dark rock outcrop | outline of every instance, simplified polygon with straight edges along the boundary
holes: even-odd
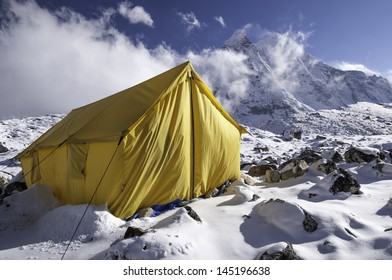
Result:
[[[267,170],[275,170],[278,168],[274,165],[272,164],[269,164],[265,165],[257,165],[251,166],[249,170],[248,171],[248,175],[252,176],[253,177],[258,177],[263,176],[265,175]]]
[[[354,147],[352,147],[344,153],[344,158],[347,163],[358,162],[356,163],[361,163],[370,162],[377,159],[378,157],[377,155],[371,154],[365,153],[365,152]]]
[[[200,223],[202,222],[202,221],[198,214],[189,206],[185,206],[184,208],[186,209],[187,213],[191,218]]]
[[[6,147],[1,143],[0,144],[0,153],[3,153],[8,152],[9,149]]]
[[[336,173],[336,178],[333,183],[329,191],[335,195],[339,192],[350,192],[353,194],[360,194],[360,185],[355,177],[343,169],[339,167],[337,175]]]
[[[279,252],[269,253],[266,250],[259,258],[259,260],[300,260],[299,256],[296,253],[291,243],[287,242],[286,241],[287,245],[286,248]]]
[[[126,231],[124,235],[124,239],[126,239],[131,238],[137,236],[141,236],[145,234],[146,232],[146,231],[142,229],[137,227],[129,226]]]

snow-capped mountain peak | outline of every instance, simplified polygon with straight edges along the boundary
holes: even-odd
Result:
[[[250,83],[246,94],[232,113],[237,119],[246,124],[262,128],[270,128],[272,121],[275,132],[281,132],[286,128],[284,124],[295,118],[295,116],[321,110],[339,109],[361,102],[367,102],[379,104],[392,102],[392,86],[388,80],[379,76],[368,76],[364,73],[359,71],[345,71],[335,68],[306,52],[300,38],[288,34],[268,33],[260,42],[252,42],[244,29],[236,31],[224,44],[224,48],[243,53],[248,57],[247,63],[253,74],[248,76]]]

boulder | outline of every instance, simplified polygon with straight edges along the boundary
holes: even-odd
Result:
[[[5,186],[3,192],[2,197],[5,197],[10,195],[14,192],[16,191],[21,192],[26,190],[27,188],[27,186],[25,182],[21,182],[15,181],[16,182],[12,182]]]
[[[335,162],[328,160],[322,163],[317,166],[317,170],[318,170],[326,174],[329,174],[336,170],[337,170],[337,166],[336,166]]]
[[[317,221],[306,211],[303,209],[302,209],[304,213],[305,217],[303,224],[305,231],[309,232],[313,232],[317,229],[318,225]]]
[[[129,226],[126,231],[124,235],[124,239],[126,239],[131,238],[137,236],[141,236],[145,234],[146,232],[146,231],[142,229],[137,227]]]
[[[285,130],[282,135],[284,140],[288,141],[292,141],[293,140],[293,136],[290,130]]]
[[[298,162],[302,160],[306,162],[307,165],[310,165],[316,162],[321,159],[322,159],[322,156],[314,150],[306,148],[308,149],[303,150],[299,155],[281,164],[280,168],[278,169],[282,170],[286,167],[285,166],[293,163],[294,165],[298,165]]]
[[[302,137],[302,131],[298,130],[294,131],[289,130],[285,130],[282,135],[284,140],[289,141],[293,141],[291,140],[296,139],[300,140]]]
[[[251,166],[249,170],[248,171],[248,175],[252,176],[253,177],[258,177],[263,176],[265,175],[267,170],[275,170],[277,169],[275,165],[269,164],[265,165],[257,165]]]
[[[6,180],[2,177],[0,175],[0,188],[1,186],[2,187],[6,184]],[[0,195],[2,194],[2,190],[1,192],[2,188],[1,188],[0,191]]]
[[[327,137],[321,135],[317,135],[315,138],[316,141],[322,141],[327,139]]]
[[[138,217],[143,218],[147,217],[151,217],[153,215],[154,211],[151,207],[146,207],[148,208],[144,208],[137,211]]]
[[[282,172],[281,173],[281,180],[288,180],[292,178],[295,178],[295,175],[293,169],[290,169],[286,170]]]
[[[296,139],[300,140],[302,137],[302,131],[294,131],[292,134],[294,139]]]
[[[277,170],[267,170],[264,177],[264,181],[268,183],[276,183],[280,181],[281,177],[281,173]]]
[[[184,208],[185,208],[187,213],[191,218],[200,223],[202,222],[202,221],[198,214],[189,206],[185,206]]]
[[[307,163],[303,160],[299,160],[297,161],[291,161],[290,163],[285,165],[280,171],[282,180],[287,180],[291,178],[295,178],[304,175],[308,167]]]
[[[331,159],[334,163],[338,163],[343,161],[344,159],[342,155],[338,152],[336,151],[333,155]]]
[[[3,153],[8,152],[8,148],[6,147],[1,143],[0,144],[0,153]]]
[[[329,191],[335,195],[339,192],[350,192],[353,194],[360,194],[359,190],[361,186],[360,185],[355,177],[343,169],[339,168],[334,181]]]
[[[276,165],[277,164],[277,160],[276,159],[271,157],[272,156],[269,156],[263,159],[263,161],[265,161],[269,163],[270,164],[275,164]]]
[[[277,251],[273,248],[266,251],[259,257],[259,260],[300,260],[300,259],[297,255],[291,243],[287,242],[286,241],[286,246],[283,250],[279,251]]]
[[[261,146],[263,147],[257,146],[255,147],[254,147],[253,151],[262,152],[268,152],[269,150],[270,149],[266,146]]]
[[[386,163],[383,161],[377,161],[375,166],[371,167],[381,173],[386,174],[392,174],[392,164],[388,163]]]
[[[308,148],[304,150],[300,153],[300,155],[296,157],[296,160],[303,160],[309,165],[310,165],[315,162],[316,162],[322,158],[321,154],[311,149]]]
[[[373,152],[368,152],[365,150],[359,149],[354,147],[350,147],[350,149],[345,152],[344,155],[344,159],[345,159],[347,163],[358,162],[356,163],[361,163],[370,162],[377,159],[379,157]]]

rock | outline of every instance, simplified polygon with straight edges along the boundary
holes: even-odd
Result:
[[[300,160],[294,168],[293,170],[296,177],[298,177],[304,175],[308,167],[308,165],[305,160]]]
[[[304,175],[308,167],[307,163],[303,160],[298,160],[300,161],[292,161],[288,164],[287,164],[280,170],[281,174],[281,179],[283,180],[287,180],[291,178],[295,178]]]
[[[16,181],[9,184],[4,187],[3,195],[1,196],[5,197],[10,195],[15,191],[21,192],[27,189],[27,186],[25,182],[20,182]]]
[[[302,137],[302,131],[294,131],[292,134],[294,139],[296,139],[300,140]]]
[[[137,227],[129,226],[126,231],[124,235],[124,239],[126,239],[131,238],[137,236],[141,236],[145,234],[146,232],[146,231],[142,229]]]
[[[334,180],[333,184],[329,190],[329,191],[335,195],[339,192],[350,192],[353,194],[360,194],[360,185],[355,177],[343,169],[339,167],[338,172],[336,175],[336,179]]]
[[[262,159],[265,161],[269,162],[271,164],[275,164],[276,165],[277,164],[277,160],[271,157],[272,156],[267,156],[269,157]]]
[[[337,166],[336,166],[335,162],[328,160],[326,162],[322,163],[317,166],[317,170],[318,170],[326,174],[329,174],[336,170],[337,170]]]
[[[316,162],[321,159],[322,159],[322,156],[318,153],[315,151],[311,149],[308,148],[304,150],[300,153],[300,155],[296,157],[296,160],[303,160],[308,164],[306,165],[310,165],[315,162]]]
[[[370,154],[366,153],[363,151],[354,147],[352,147],[344,153],[344,159],[345,159],[347,163],[357,162],[358,163],[370,162],[378,158],[379,157],[374,154]]]
[[[249,175],[253,177],[258,177],[263,176],[265,175],[267,170],[275,170],[277,169],[275,165],[269,164],[267,165],[259,165],[251,166],[248,172],[248,176]]]
[[[287,180],[293,178],[295,178],[295,175],[293,169],[289,169],[287,170],[282,172],[281,175],[281,180]]]
[[[283,135],[282,135],[284,140],[288,141],[292,141],[293,140],[293,136],[290,130],[285,130],[284,132],[283,130]]]
[[[184,208],[186,209],[187,213],[190,217],[196,221],[201,223],[202,221],[201,219],[195,211],[189,206],[185,206]]]
[[[328,139],[327,138],[327,137],[319,135],[318,134],[315,138],[316,141],[320,141]]]
[[[281,177],[281,173],[277,170],[267,170],[264,177],[264,181],[268,183],[276,183],[280,181]]]
[[[392,174],[392,164],[388,163],[386,163],[383,161],[377,161],[376,165],[372,167],[374,169],[382,173],[387,174]]]
[[[6,147],[1,143],[0,144],[0,153],[3,153],[8,152],[8,148]]]
[[[301,160],[305,162],[308,165],[310,165],[316,162],[321,159],[322,159],[322,156],[318,153],[315,151],[311,149],[306,149],[303,151],[297,156],[281,164],[282,165],[278,168],[281,172],[287,170],[284,168],[288,165],[297,166]]]
[[[302,137],[302,131],[298,130],[294,131],[288,130],[284,130],[282,135],[284,140],[289,141],[293,141],[291,140],[296,139],[300,140]]]
[[[350,229],[346,228],[344,228],[347,233],[351,235],[355,238],[357,238],[357,237]]]
[[[318,224],[314,218],[306,211],[303,209],[302,209],[304,213],[305,217],[303,224],[305,231],[309,232],[313,232],[317,229],[318,225]]]
[[[0,176],[0,187],[2,187],[6,184],[6,182],[4,178]],[[2,188],[0,190],[0,196],[2,193]]]
[[[253,196],[251,200],[248,201],[251,202],[258,200],[259,198],[260,200],[260,196],[256,194],[253,194]]]
[[[295,252],[293,247],[291,243],[287,242],[286,241],[287,246],[281,251],[273,252],[268,252],[272,250],[268,250],[266,251],[260,256],[259,260],[300,260],[300,259]]]
[[[219,191],[217,188],[215,188],[206,193],[206,198],[209,198],[214,197],[218,195]]]
[[[253,151],[254,149],[254,151],[263,152],[268,152],[269,150],[270,149],[266,146],[262,146],[264,147],[254,147]]]
[[[331,159],[334,163],[338,163],[343,161],[344,160],[342,155],[340,153],[336,151],[332,157]]]
[[[148,208],[144,208],[137,211],[137,213],[140,218],[151,217],[154,212],[154,210],[150,207],[146,207]]]

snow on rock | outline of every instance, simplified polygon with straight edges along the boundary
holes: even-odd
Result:
[[[265,260],[298,260],[300,259],[295,252],[293,247],[291,243],[283,242],[279,242],[273,245],[259,257],[256,259]]]
[[[59,206],[60,204],[57,198],[53,195],[52,191],[49,186],[43,185],[35,185],[22,192],[17,192],[12,195],[5,198],[4,199],[5,204],[15,213],[21,215],[29,216],[35,219],[41,218],[41,216]]]
[[[165,219],[142,235],[122,240],[112,245],[107,252],[107,259],[142,259],[146,260],[151,259],[160,259],[165,258],[167,259],[186,258],[190,251],[200,244],[201,236],[194,233],[203,232],[202,226],[191,217],[190,216],[185,208],[180,208],[171,216]]]
[[[229,200],[221,204],[222,205],[237,205],[256,200],[260,197],[252,191],[245,183],[242,179],[238,179],[234,183],[230,185],[226,192],[226,194],[234,194],[234,196]]]
[[[269,201],[264,201],[256,206],[256,213],[266,222],[285,232],[290,232],[292,231],[300,233],[304,228],[309,216],[310,215],[297,204],[284,201],[280,199],[270,199]],[[308,230],[306,226],[305,230],[312,233],[317,227],[316,223],[313,230]]]
[[[43,216],[38,220],[37,225],[39,235],[42,240],[51,240],[56,242],[65,241],[69,241],[73,235],[74,231],[77,229],[74,239],[82,241],[89,241],[93,239],[98,238],[105,233],[113,231],[124,225],[124,221],[111,215],[108,211],[105,205],[96,206],[92,205],[88,206],[83,204],[84,205],[65,205],[54,209]],[[78,230],[77,227],[81,220]]]

